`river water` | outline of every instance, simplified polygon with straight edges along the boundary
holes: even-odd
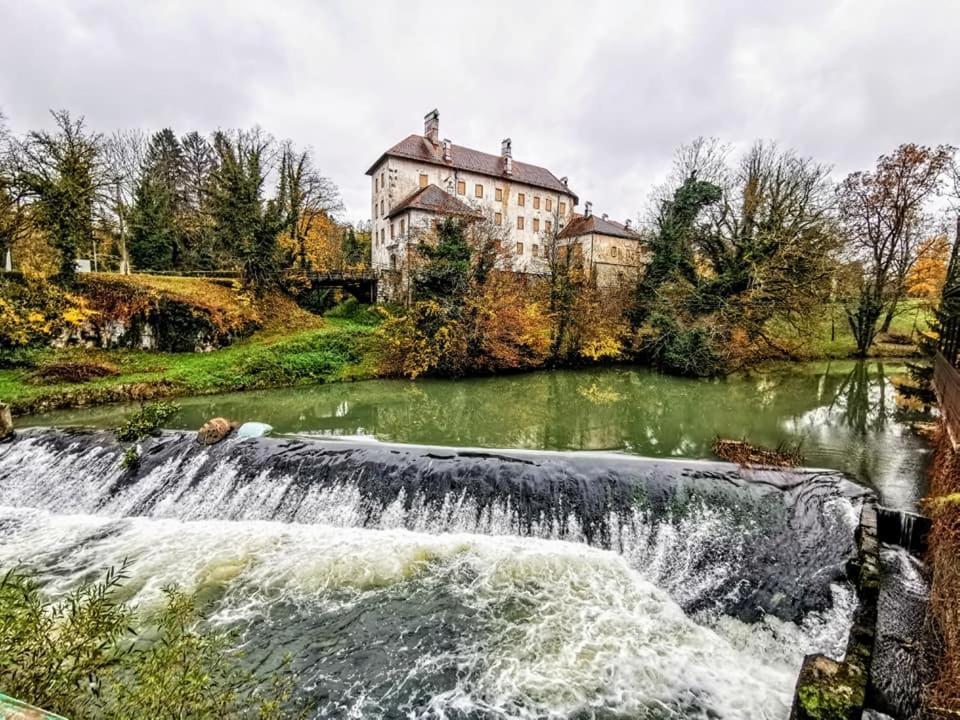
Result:
[[[463,381],[374,382],[186,399],[174,426],[193,430],[212,415],[268,422],[285,435],[198,446],[191,433],[171,431],[142,444],[140,467],[130,472],[120,465],[124,450],[107,431],[25,429],[0,449],[0,570],[23,561],[56,595],[128,558],[131,577],[124,592],[143,609],[151,608],[171,581],[196,594],[211,623],[234,629],[251,665],[266,670],[290,652],[298,679],[298,697],[313,718],[421,718],[459,720],[594,718],[787,718],[798,667],[806,653],[842,656],[856,601],[845,570],[855,553],[855,528],[866,491],[833,470],[746,470],[723,463],[703,461],[716,434],[773,445],[801,440],[809,465],[846,471],[877,488],[889,502],[909,507],[919,494],[923,446],[895,419],[889,366],[842,364],[800,366],[719,381],[685,381],[633,369],[557,372]],[[112,407],[25,418],[17,425],[117,425],[122,408]]]
[[[371,381],[178,399],[183,408],[170,427],[194,430],[211,417],[222,416],[239,421],[262,421],[279,432],[350,438],[364,436],[390,442],[492,448],[523,448],[541,450],[612,450],[653,457],[711,458],[711,444],[717,435],[772,447],[799,444],[808,466],[842,470],[878,491],[882,504],[899,509],[914,509],[925,488],[924,471],[929,453],[926,443],[898,421],[891,376],[906,373],[904,366],[878,362],[839,361],[780,365],[723,379],[697,380],[665,376],[639,367],[546,372],[464,380]],[[119,424],[117,406],[57,412],[19,419],[17,425],[84,425],[109,428]]]

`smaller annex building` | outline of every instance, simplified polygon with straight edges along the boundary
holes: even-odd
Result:
[[[592,203],[586,201],[584,214],[574,214],[558,235],[558,239],[570,246],[576,247],[584,265],[595,280],[598,287],[614,287],[637,279],[641,270],[649,260],[649,251],[642,235],[632,228],[629,218],[622,224],[609,219],[606,214],[598,217],[592,213]]]

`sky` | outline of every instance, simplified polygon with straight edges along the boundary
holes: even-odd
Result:
[[[177,133],[259,125],[274,135],[312,148],[321,171],[341,187],[347,221],[368,220],[370,184],[364,173],[383,151],[407,135],[423,132],[423,115],[439,108],[441,138],[496,155],[502,138],[512,137],[514,159],[549,167],[599,212],[616,219],[637,218],[652,188],[667,176],[676,147],[699,136],[715,136],[742,149],[756,139],[769,139],[832,166],[837,177],[870,166],[877,156],[904,142],[960,144],[960,0],[654,0],[573,2],[528,0],[303,2],[271,0],[129,2],[85,0],[0,0],[0,108],[13,132],[50,126],[49,108],[65,108],[84,117],[94,130],[173,128]]]

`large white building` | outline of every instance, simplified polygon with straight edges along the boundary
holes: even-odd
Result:
[[[371,177],[372,265],[377,271],[402,267],[409,243],[418,230],[442,215],[487,216],[493,223],[509,228],[514,270],[537,270],[543,235],[564,227],[573,214],[579,198],[568,186],[566,177],[559,178],[546,168],[513,160],[510,138],[503,141],[499,155],[485,153],[457,145],[439,136],[439,113],[435,110],[425,116],[424,135],[410,135],[383,153],[366,172]]]

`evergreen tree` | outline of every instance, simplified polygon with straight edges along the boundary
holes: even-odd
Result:
[[[417,300],[434,299],[453,307],[462,306],[465,302],[467,290],[469,286],[471,251],[466,235],[464,221],[451,217],[447,217],[436,224],[436,243],[420,246],[419,251],[427,261],[417,272],[413,281],[414,298]]]
[[[210,142],[194,130],[181,139],[183,159],[182,171],[184,194],[184,201],[179,222],[184,243],[184,267],[192,269],[211,269],[225,267],[231,264],[230,254],[217,241],[210,210],[211,183],[216,167],[216,154]]]
[[[182,162],[183,158],[182,147],[173,132],[168,128],[155,134],[149,144],[139,185],[136,192],[131,222],[130,254],[135,267],[140,269],[161,270],[180,269],[183,253],[183,239],[179,223],[184,201]]]
[[[367,249],[359,239],[354,228],[351,226],[346,228],[343,235],[342,250],[343,264],[348,267],[352,267],[367,264]]]
[[[267,163],[271,142],[258,131],[238,133],[233,137],[219,131],[214,137],[214,147],[217,154],[218,164],[212,187],[211,206],[215,229],[222,243],[233,250],[240,261],[244,285],[259,294],[274,284],[281,269],[277,237],[284,228],[289,226],[290,218],[282,209],[287,206],[287,186],[282,172],[276,198],[264,202],[263,189],[268,170]]]

